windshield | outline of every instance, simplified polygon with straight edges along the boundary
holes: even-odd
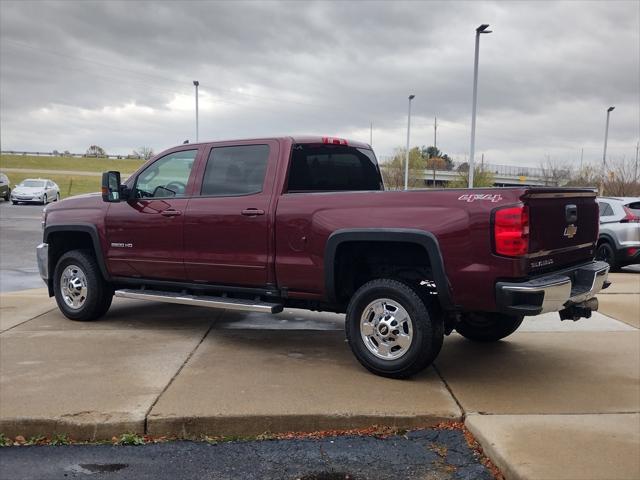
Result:
[[[19,186],[24,187],[43,187],[44,185],[44,181],[32,180],[23,180],[19,185]]]

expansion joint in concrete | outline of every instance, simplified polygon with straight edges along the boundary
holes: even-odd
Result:
[[[462,405],[452,390],[450,386],[440,371],[435,363],[432,366],[435,371],[445,386],[447,390],[451,396],[454,400],[462,414],[462,422],[464,422],[466,417],[466,412]]]
[[[220,317],[219,316],[212,320],[208,328],[202,337],[199,341],[186,357],[184,361],[176,371],[169,381],[155,399],[145,413],[144,420],[144,433],[148,435],[148,418],[153,409],[163,395],[169,388],[190,360],[209,334],[213,327],[216,319]]]

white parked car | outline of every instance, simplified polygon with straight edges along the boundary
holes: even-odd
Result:
[[[597,199],[600,211],[600,224],[598,246],[596,258],[610,263],[611,271],[615,271],[622,267],[632,264],[640,264],[640,197],[603,197]]]
[[[15,186],[11,193],[11,200],[14,205],[18,203],[28,203],[33,202],[40,203],[44,205],[52,201],[58,201],[60,198],[60,193],[58,185],[53,181],[46,179],[26,179]]]

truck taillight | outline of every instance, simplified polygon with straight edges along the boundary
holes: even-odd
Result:
[[[495,210],[494,215],[494,239],[495,253],[499,255],[509,256],[513,257],[522,256],[528,253],[529,243],[529,214],[528,207],[524,205],[508,207]]]
[[[347,141],[348,140],[339,138],[331,137],[322,137],[322,140],[323,144],[345,145],[348,145]]]

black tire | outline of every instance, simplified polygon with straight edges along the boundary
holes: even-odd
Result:
[[[463,315],[462,319],[455,327],[459,334],[468,339],[479,342],[494,342],[504,338],[515,332],[521,324],[523,320],[524,316],[514,316],[498,313],[473,313]]]
[[[60,199],[60,194],[58,193],[57,192],[54,202],[58,202]]]
[[[412,376],[423,370],[433,362],[441,350],[444,336],[444,324],[442,316],[437,314],[437,309],[430,309],[417,292],[407,284],[391,279],[376,279],[365,284],[356,291],[349,303],[346,315],[345,327],[347,339],[352,351],[360,363],[371,372],[381,376],[400,379]],[[372,340],[365,341],[361,332],[361,320],[368,306],[378,299],[389,299],[405,310],[408,316],[405,327],[411,322],[412,334],[404,337],[410,339],[410,344],[398,358],[382,359],[370,350]],[[391,349],[402,349],[394,340],[384,344],[392,345]],[[372,336],[380,333],[376,327]],[[396,333],[400,330],[393,330],[389,334]],[[382,326],[378,320],[377,326]],[[391,328],[401,328],[397,325]]]
[[[610,265],[610,270],[615,271],[619,269],[618,263],[616,259],[616,254],[614,249],[609,242],[605,240],[600,243],[597,248],[596,255],[596,259],[599,260],[604,261]]]
[[[10,202],[13,204],[11,205],[17,205],[18,202],[14,201]]]
[[[47,195],[45,194],[44,194],[42,202],[42,205],[47,205],[48,201]]]
[[[111,304],[113,296],[113,289],[103,278],[94,256],[89,250],[72,250],[62,255],[55,266],[53,280],[55,297],[59,308],[68,319],[79,321],[89,321],[98,319],[107,312]],[[66,269],[75,266],[84,277],[86,286],[86,295],[79,297],[85,299],[74,308],[66,302],[62,287],[62,276]]]

